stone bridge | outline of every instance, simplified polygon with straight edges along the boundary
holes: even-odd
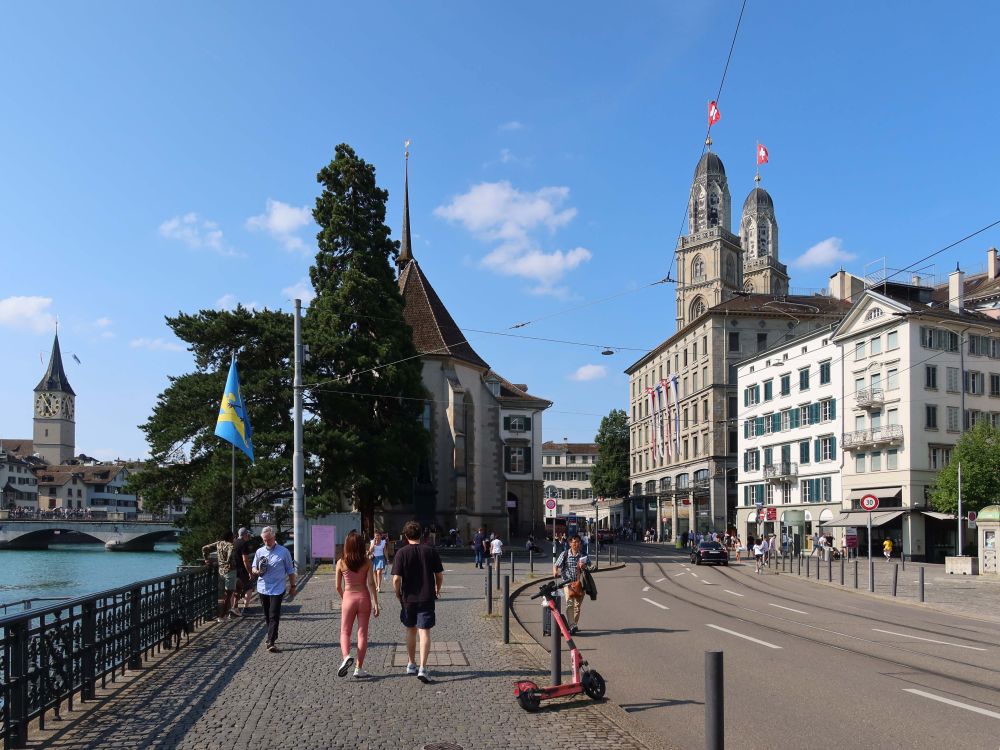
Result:
[[[178,529],[169,521],[107,520],[57,519],[8,519],[0,519],[0,549],[47,549],[50,544],[62,541],[59,537],[70,532],[88,537],[103,544],[108,550],[121,551],[152,551],[157,542],[172,541],[176,539]]]

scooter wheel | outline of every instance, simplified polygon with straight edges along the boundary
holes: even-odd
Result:
[[[538,696],[532,692],[527,691],[519,693],[518,697],[518,701],[521,708],[529,712],[537,712],[540,708],[540,700]]]
[[[582,676],[582,685],[585,693],[595,701],[603,698],[606,692],[606,684],[604,678],[595,670],[589,670]]]

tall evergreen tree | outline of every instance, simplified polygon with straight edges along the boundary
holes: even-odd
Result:
[[[159,513],[185,496],[194,499],[187,512],[178,522],[182,530],[179,553],[187,563],[200,558],[202,545],[214,540],[230,525],[231,481],[231,446],[213,434],[232,353],[238,354],[241,388],[252,426],[256,461],[252,465],[240,451],[236,451],[237,525],[248,525],[255,512],[271,508],[273,501],[291,487],[292,426],[291,419],[292,392],[291,381],[292,319],[287,313],[266,310],[252,311],[239,305],[234,311],[203,310],[194,315],[182,313],[166,319],[167,324],[194,355],[195,371],[170,378],[168,388],[158,396],[152,415],[140,428],[145,433],[152,457],[144,469],[130,477],[129,487],[141,495],[145,509]]]
[[[620,409],[613,409],[601,421],[595,441],[598,447],[598,457],[591,474],[591,484],[595,497],[622,498],[628,496],[629,469],[628,465],[629,445],[628,420],[626,412]]]
[[[426,392],[421,382],[421,363],[403,314],[404,307],[392,266],[399,249],[385,222],[387,192],[377,186],[374,167],[358,157],[350,146],[343,144],[336,147],[335,158],[316,176],[323,189],[312,215],[321,229],[317,235],[318,253],[309,274],[316,293],[305,322],[306,336],[310,348],[312,386],[307,390],[308,410],[316,417],[310,420],[308,441],[315,452],[318,472],[310,493],[310,508],[338,511],[345,495],[360,509],[364,529],[371,530],[375,508],[412,499],[412,480],[427,449],[427,435],[420,422]]]

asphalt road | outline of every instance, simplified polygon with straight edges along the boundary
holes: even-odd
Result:
[[[638,546],[621,548],[627,568],[598,574],[599,599],[585,601],[578,642],[586,659],[608,679],[608,696],[676,748],[704,748],[704,653],[711,650],[724,651],[726,746],[750,748],[801,747],[960,748],[1000,748],[1000,628],[997,624],[843,591],[787,574],[755,574],[752,562],[727,567],[695,566],[675,550]],[[514,606],[531,634],[540,635],[541,608],[522,597]]]

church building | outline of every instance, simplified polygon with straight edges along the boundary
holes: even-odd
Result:
[[[75,457],[75,393],[69,383],[63,365],[58,336],[56,333],[47,370],[34,390],[34,411],[33,452],[41,457],[47,464],[54,465],[66,464]]]

